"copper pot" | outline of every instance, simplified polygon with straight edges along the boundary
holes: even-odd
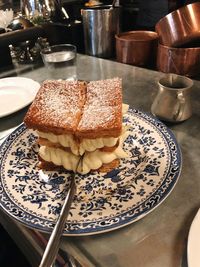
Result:
[[[165,73],[173,73],[190,77],[194,77],[200,74],[200,47],[190,48],[176,48],[165,46],[160,44],[158,45],[157,64],[157,69]]]
[[[187,45],[188,46],[193,46],[195,41],[200,40],[200,1],[192,4],[187,5],[170,13],[166,16],[161,19],[156,25],[155,29],[159,36],[159,40],[161,44],[174,47],[179,47]]]
[[[149,31],[128,31],[130,32],[126,32],[115,35],[116,41],[116,57],[117,61],[137,66],[151,66],[155,64],[156,60],[157,47],[158,41],[158,37],[157,33]]]

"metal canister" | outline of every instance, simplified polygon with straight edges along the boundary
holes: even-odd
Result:
[[[105,58],[110,58],[114,56],[115,52],[115,34],[120,33],[121,23],[121,7],[119,6],[112,7],[111,5],[104,5],[100,6],[96,6],[88,8],[83,9],[82,11],[83,25],[84,33],[85,53],[89,55]]]

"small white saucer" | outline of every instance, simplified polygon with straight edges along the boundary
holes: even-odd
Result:
[[[37,92],[40,87],[39,83],[31,79],[22,77],[8,77],[10,78],[6,78],[0,79],[0,118],[11,114],[23,108],[31,103],[35,97],[35,96]]]

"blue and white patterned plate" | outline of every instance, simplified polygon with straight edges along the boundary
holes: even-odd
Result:
[[[77,194],[72,205],[70,215],[66,223],[64,235],[79,235],[100,233],[116,229],[131,223],[141,218],[158,206],[169,194],[176,183],[180,173],[181,167],[181,153],[174,136],[168,128],[162,123],[149,115],[136,110],[130,110],[124,119],[125,124],[131,125],[131,133],[125,142],[124,146],[130,157],[122,160],[119,167],[106,174],[95,172],[91,174],[78,176]],[[70,173],[66,171],[41,171],[38,167],[38,159],[37,152],[38,148],[36,135],[32,130],[27,129],[23,123],[5,140],[0,149],[0,204],[2,209],[11,216],[29,227],[46,232],[51,232],[65,197]]]

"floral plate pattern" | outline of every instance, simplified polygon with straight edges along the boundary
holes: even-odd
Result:
[[[101,233],[119,228],[135,221],[141,218],[158,206],[169,194],[176,183],[181,171],[181,153],[174,136],[168,128],[162,123],[152,116],[137,110],[129,110],[128,114],[124,116],[124,123],[130,127],[130,134],[124,144],[124,149],[128,152],[129,157],[121,160],[119,167],[107,173],[100,173],[96,172],[85,175],[77,175],[77,190],[64,231],[64,235],[85,235]],[[27,129],[25,125],[21,124],[4,142],[0,148],[0,206],[7,214],[29,227],[46,232],[51,232],[61,209],[69,184],[70,172],[66,171],[43,171],[38,168],[38,158],[37,154],[38,148],[37,141],[37,137],[34,131]]]

